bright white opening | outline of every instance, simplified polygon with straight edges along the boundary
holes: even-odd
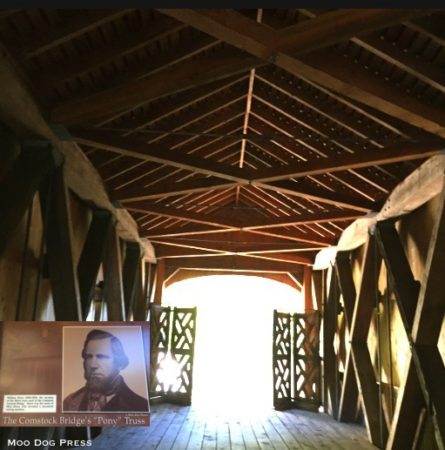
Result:
[[[163,303],[167,306],[181,306],[185,307],[198,306],[196,335],[194,373],[192,402],[195,407],[208,412],[231,412],[244,413],[257,412],[271,408],[273,399],[272,372],[272,340],[273,310],[296,312],[302,312],[304,308],[301,294],[290,286],[276,281],[259,277],[232,275],[217,275],[202,277],[179,282],[165,289]]]

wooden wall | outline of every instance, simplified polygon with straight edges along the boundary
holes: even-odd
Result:
[[[335,267],[316,273],[313,279],[314,287],[323,301],[324,333],[324,356],[325,408],[332,415],[341,421],[362,421],[366,424],[370,441],[380,448],[395,449],[413,448],[426,450],[442,448],[444,425],[442,388],[445,356],[445,333],[444,306],[445,278],[438,272],[443,272],[443,247],[444,229],[437,226],[443,218],[443,192],[411,213],[400,218],[393,224],[385,223],[378,228],[375,236],[370,236],[367,243],[354,251],[338,253]],[[430,324],[425,318],[423,325],[419,317],[434,317]],[[432,295],[428,288],[433,282],[435,288]],[[436,344],[441,356],[435,355]],[[356,325],[366,326],[365,332]],[[365,344],[360,346],[360,335]],[[423,335],[432,336],[429,341]],[[438,342],[434,345],[434,339],[438,336]]]

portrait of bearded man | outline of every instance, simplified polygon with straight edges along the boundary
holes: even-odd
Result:
[[[67,396],[63,402],[63,412],[148,412],[148,400],[137,394],[127,386],[120,372],[128,366],[129,361],[121,342],[115,335],[103,330],[93,329],[87,334],[81,355],[83,360],[84,377],[86,381],[85,386]]]

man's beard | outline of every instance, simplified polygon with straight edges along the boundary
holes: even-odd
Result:
[[[116,381],[118,377],[118,373],[115,374],[108,377],[103,377],[92,374],[87,377],[86,387],[90,392],[106,394],[111,392],[116,385]]]

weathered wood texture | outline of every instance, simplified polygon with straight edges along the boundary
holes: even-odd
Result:
[[[266,413],[237,414],[236,410],[229,413],[222,412],[217,415],[207,415],[197,409],[166,404],[152,406],[150,428],[106,428],[102,435],[95,440],[90,448],[94,450],[113,450],[130,446],[134,450],[151,449],[199,449],[203,448],[247,450],[254,449],[308,449],[367,450],[376,449],[373,445],[367,442],[363,427],[355,424],[347,424],[336,422],[326,415],[296,410],[291,410],[283,412],[273,411]]]

